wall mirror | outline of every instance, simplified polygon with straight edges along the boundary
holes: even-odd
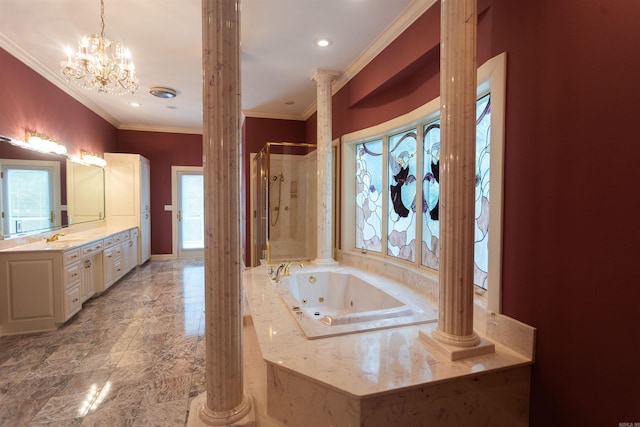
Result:
[[[0,196],[1,226],[0,240],[19,236],[59,229],[78,224],[103,220],[105,211],[104,192],[104,171],[101,167],[74,162],[64,155],[46,154],[13,145],[11,139],[0,135],[0,161],[1,177]]]

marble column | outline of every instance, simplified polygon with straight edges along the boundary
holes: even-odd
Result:
[[[241,138],[239,41],[240,37],[239,0],[203,0],[203,99],[204,105],[203,164],[205,207],[204,219],[205,235],[205,285],[206,391],[192,402],[188,426],[255,426],[255,417],[251,399],[243,390],[242,329],[242,291],[241,282],[242,264],[240,234],[240,192]]]
[[[332,104],[331,81],[340,74],[334,71],[317,69],[313,77],[317,84],[317,245],[316,264],[329,264],[334,263],[332,245]]]
[[[481,340],[473,329],[474,267],[474,228],[475,210],[474,206],[476,175],[475,168],[475,110],[477,81],[476,60],[477,0],[441,0],[441,56],[440,60],[441,118],[440,185],[440,257],[439,282],[439,315],[437,328],[431,333],[432,340],[454,360],[493,351],[493,344]]]

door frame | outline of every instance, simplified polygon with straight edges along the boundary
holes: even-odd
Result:
[[[203,167],[199,166],[171,166],[171,180],[172,178],[171,187],[172,203],[170,207],[172,212],[172,256],[175,258],[197,258],[203,256],[204,248],[202,252],[194,251],[193,256],[187,257],[180,257],[180,252],[178,246],[178,227],[179,227],[177,215],[178,211],[178,177],[180,173],[191,173],[198,172],[203,174]],[[166,206],[164,210],[168,210]]]

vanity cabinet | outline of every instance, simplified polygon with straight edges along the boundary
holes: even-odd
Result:
[[[148,260],[151,254],[151,239],[150,184],[150,161],[139,154],[117,153],[105,153],[104,157],[108,164],[105,169],[106,209],[107,215],[106,219],[109,226],[128,227],[137,227],[139,231],[136,244],[136,264],[140,265]]]
[[[82,278],[80,262],[81,256],[81,251],[79,248],[63,252],[64,272],[63,278],[64,298],[64,310],[56,314],[56,322],[61,323],[66,321],[80,310],[82,306]]]
[[[84,243],[54,242],[50,244],[43,241],[0,251],[0,332],[0,336],[11,334],[51,330],[65,322],[82,309],[82,304],[91,297],[107,289],[137,265],[137,246],[138,230],[134,228],[98,237],[93,236]]]
[[[80,264],[81,270],[81,298],[83,302],[91,297],[102,288],[103,278],[103,240],[99,240],[83,246],[81,247],[82,259]]]
[[[30,253],[13,252],[2,254],[0,265],[0,315],[0,334],[18,333],[23,332],[49,330],[54,328],[57,320],[65,317],[62,312],[57,316],[59,308],[63,306],[63,297],[62,280],[63,270],[62,253],[44,252]]]
[[[104,265],[104,285],[102,291],[107,289],[132,269],[137,266],[137,250],[136,252],[138,232],[136,228],[120,233],[116,234],[107,239],[104,239],[103,261]]]
[[[127,271],[129,271],[138,265],[138,238],[139,234],[138,229],[131,229],[129,233],[129,238],[122,242],[124,269]]]

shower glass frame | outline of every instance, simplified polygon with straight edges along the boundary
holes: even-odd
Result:
[[[285,142],[267,142],[259,152],[253,157],[256,183],[256,190],[254,194],[254,219],[253,223],[254,229],[254,246],[252,264],[256,265],[261,262],[272,263],[295,259],[309,259],[315,257],[315,254],[304,254],[309,256],[280,256],[273,256],[272,251],[273,244],[271,227],[273,211],[271,204],[271,186],[273,177],[278,177],[274,182],[282,179],[282,172],[280,168],[272,169],[272,158],[273,154],[286,155],[307,155],[317,150],[316,144]],[[305,190],[301,188],[296,190],[296,194],[301,194]],[[278,209],[278,215],[282,214],[280,203]],[[315,211],[315,197],[311,208]],[[309,202],[304,206],[309,209]],[[288,188],[289,196],[292,188]],[[312,192],[315,194],[315,184]],[[315,251],[315,244],[312,249]]]

